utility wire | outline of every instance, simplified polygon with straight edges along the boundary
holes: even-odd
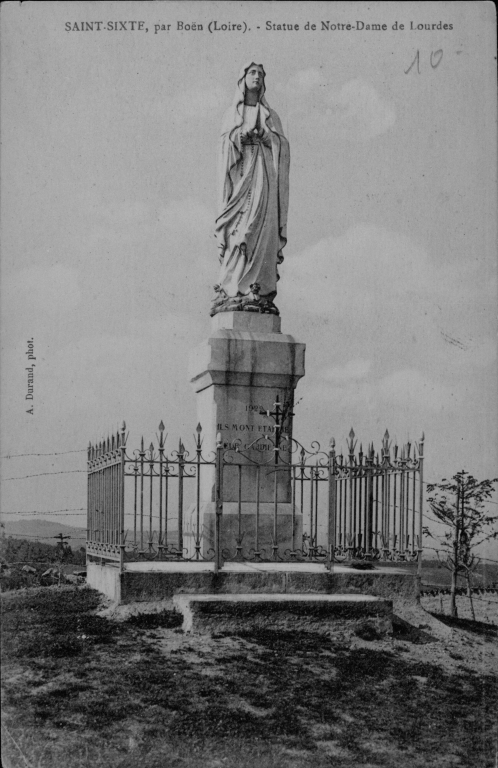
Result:
[[[86,470],[70,470],[68,471],[64,471],[48,472],[30,475],[18,477],[5,478],[2,482],[9,480],[16,480],[25,479],[33,477],[37,477],[47,475],[69,474],[70,473],[86,473]]]
[[[1,512],[2,516],[5,515],[28,514],[48,514],[52,515],[61,513],[72,512],[77,512],[86,511],[86,507],[84,508],[75,508],[61,509],[50,511],[49,510],[45,511],[34,510],[30,511],[15,511]]]
[[[59,537],[57,536],[40,536],[27,534],[17,533],[7,533],[5,538],[18,537],[23,538],[34,538],[38,540],[50,540]],[[86,540],[86,537],[79,537],[69,536],[73,540]]]
[[[62,452],[48,453],[37,453],[15,454],[8,454],[0,457],[0,458],[5,459],[17,458],[21,457],[42,456],[55,456],[71,454],[78,453],[87,452],[87,449],[81,449],[77,450],[74,450]]]

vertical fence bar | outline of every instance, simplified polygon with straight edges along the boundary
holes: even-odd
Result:
[[[201,433],[202,429],[200,423],[197,426],[196,462],[196,524],[195,547],[195,556],[196,560],[200,560],[200,551],[201,547],[200,543],[201,539],[200,522],[200,484],[201,462],[201,452],[202,448]]]
[[[223,447],[221,433],[218,433],[217,438],[216,456],[215,477],[215,492],[216,506],[214,538],[214,548],[215,552],[214,565],[214,573],[217,574],[222,565],[221,540],[221,521],[223,502]]]
[[[389,471],[389,468],[387,471],[387,547],[389,552],[391,548],[392,539],[391,526],[391,495],[392,481],[394,477]],[[393,549],[394,549],[396,543],[392,543]]]
[[[135,458],[135,463],[133,468],[134,476],[134,547],[137,548],[137,523],[138,501],[138,464]]]
[[[149,501],[149,553],[152,549],[153,537],[153,489],[154,467],[154,452],[153,445],[151,442],[149,449],[150,454],[149,457],[150,488]]]
[[[327,568],[331,571],[335,557],[336,541],[336,511],[337,503],[336,499],[337,487],[337,481],[335,461],[335,441],[332,437],[330,444],[328,463],[328,536],[327,559]]]
[[[315,523],[314,523],[316,542],[316,546],[319,547],[318,538],[318,515],[319,493],[319,480],[320,470],[315,466],[315,476],[314,480],[315,484],[314,509]]]
[[[349,520],[348,543],[348,556],[352,557],[353,553],[352,551],[354,547],[354,538],[355,534],[353,522],[353,471],[352,464],[350,461],[349,472]]]
[[[406,511],[405,518],[405,555],[407,559],[410,551],[410,473],[408,469],[408,463],[405,470],[406,474],[406,500],[405,507]]]
[[[336,502],[336,526],[335,545],[337,550],[341,550],[342,538],[342,523],[341,490],[341,483],[338,471],[338,464],[336,459],[335,461],[335,470]]]
[[[92,502],[91,483],[92,478],[91,471],[91,443],[87,450],[87,493],[86,526],[86,540],[87,542],[91,539],[90,535],[91,525],[91,506]]]
[[[119,455],[116,451],[115,453],[114,474],[114,495],[115,517],[114,522],[115,532],[114,536],[115,538],[114,544],[115,542],[116,547],[119,546],[120,540],[120,511],[119,488],[119,465],[117,459]]]
[[[103,487],[103,470],[101,466],[99,469],[99,513],[100,511],[99,520],[99,541],[104,544],[105,541],[105,529],[104,510]],[[101,458],[100,458],[99,464],[103,463]]]
[[[310,543],[309,554],[310,558],[314,557],[315,552],[316,540],[316,533],[314,529],[314,485],[313,481],[314,475],[314,470],[313,466],[310,466],[310,510],[309,514],[310,518]]]
[[[168,513],[169,491],[169,461],[166,456],[165,465],[165,471],[164,473],[165,477],[164,500],[164,542],[166,549],[166,554],[168,547]]]
[[[415,551],[415,535],[416,513],[416,473],[415,469],[412,473],[412,526],[411,549],[411,554],[413,555]]]
[[[378,516],[379,508],[379,484],[378,463],[378,459],[375,465],[375,549],[378,550],[379,548],[379,514]]]
[[[120,487],[120,507],[119,514],[120,518],[119,522],[120,530],[120,537],[119,541],[120,547],[120,569],[123,570],[125,547],[125,461],[126,439],[125,431],[127,425],[123,422],[121,434],[120,453],[121,454],[119,483]]]
[[[396,537],[397,505],[397,476],[398,474],[395,468],[393,475],[393,512],[392,519],[393,541],[393,549],[396,553],[396,546],[397,542]]]
[[[113,462],[110,468],[110,485],[111,507],[112,512],[111,531],[111,544],[113,545],[117,544],[117,538],[116,534],[117,526],[116,522],[117,518],[116,509],[117,509],[116,490],[116,467],[112,453],[112,457],[111,461]]]
[[[111,479],[112,475],[112,467],[107,466],[105,470],[105,481],[106,503],[106,516],[107,538],[107,543],[112,543],[112,499],[111,495],[112,489]],[[107,452],[106,457],[106,462],[109,462],[109,455]]]
[[[366,462],[366,489],[365,493],[366,497],[365,522],[365,552],[368,557],[371,557],[372,541],[373,497],[373,485],[372,462],[372,457],[369,450]]]
[[[296,485],[295,466],[291,464],[291,502],[292,524],[292,535],[291,554],[291,558],[295,560],[296,554],[296,511],[295,506],[296,500],[295,496],[296,492]]]
[[[303,448],[300,453],[300,475],[299,479],[300,489],[300,511],[302,523],[304,529],[304,469],[305,453]]]
[[[357,474],[357,480],[354,486],[358,486],[357,499],[355,493],[355,507],[357,500],[358,512],[358,536],[357,545],[360,550],[364,543],[362,534],[364,530],[362,515],[364,511],[363,506],[363,476],[364,472],[363,463],[363,456],[362,447],[360,443],[359,460],[359,464]]]
[[[399,477],[399,555],[402,560],[404,558],[405,540],[404,542],[405,524],[405,482],[404,463],[402,458],[401,460],[401,471]]]
[[[144,551],[144,525],[143,527],[144,519],[144,457],[145,457],[143,436],[141,441],[140,460],[140,550],[142,554]]]
[[[107,538],[107,543],[112,544],[112,465],[109,467],[109,454],[106,454],[106,460],[105,477],[104,475],[105,483],[106,505],[106,516]]]
[[[179,485],[178,490],[178,526],[177,557],[180,558],[183,556],[183,500],[184,490],[183,486],[184,466],[184,453],[185,449],[181,440],[179,443],[178,459],[178,481]]]
[[[347,495],[348,485],[346,479],[344,475],[344,459],[341,452],[341,481],[342,503],[342,523],[343,527],[342,538],[342,545],[344,549],[344,553],[346,553],[347,543],[347,516],[348,512],[347,507]]]
[[[280,429],[276,430],[274,453],[274,499],[273,528],[272,557],[274,561],[278,560],[278,475],[279,451]],[[278,416],[279,412],[278,399],[277,400],[276,408],[277,416],[277,425],[278,423]]]
[[[103,503],[104,515],[104,526],[105,536],[104,540],[106,544],[109,543],[109,522],[108,518],[109,512],[108,498],[107,465],[107,459],[105,449],[105,443],[104,445],[103,468],[102,473],[103,493],[103,497],[104,505]]]
[[[255,559],[260,559],[259,538],[260,510],[260,466],[258,463],[256,470],[256,479],[257,483],[256,488],[256,522],[255,545],[255,554],[254,552]]]
[[[422,542],[423,530],[423,475],[424,453],[424,435],[423,433],[419,446],[419,530],[418,534],[419,538],[418,543],[418,559],[417,574],[420,579],[422,575],[422,562],[423,546]]]
[[[114,479],[114,484],[113,482],[114,489],[113,493],[114,497],[114,542],[115,546],[119,546],[119,499],[118,482],[119,478],[118,473],[118,466],[115,455],[113,471]]]
[[[158,496],[159,504],[159,518],[158,549],[159,559],[161,559],[164,553],[163,530],[163,472],[164,450],[164,439],[163,434],[164,430],[164,426],[161,420],[159,427],[160,434],[159,439],[159,498]]]

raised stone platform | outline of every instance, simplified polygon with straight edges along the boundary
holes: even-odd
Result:
[[[175,594],[239,594],[243,593],[266,594],[358,594],[378,596],[397,601],[415,603],[418,593],[418,584],[414,573],[390,567],[378,567],[373,571],[362,571],[335,565],[333,571],[327,571],[324,565],[304,563],[289,564],[267,563],[226,563],[217,575],[212,562],[166,562],[138,562],[126,563],[122,574],[117,566],[89,563],[87,569],[87,583],[104,594],[117,604],[127,604],[137,602],[170,601]]]
[[[255,632],[262,629],[308,632],[331,635],[344,635],[368,623],[370,629],[378,634],[386,634],[392,631],[392,601],[383,598],[367,595],[275,594],[247,594],[209,595],[176,595],[172,602],[184,618],[182,627],[184,632],[201,633],[250,631]]]

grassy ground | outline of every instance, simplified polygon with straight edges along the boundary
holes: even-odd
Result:
[[[170,612],[130,617],[120,622],[98,615],[99,595],[88,588],[64,587],[21,591],[3,596],[3,763],[8,768],[78,768],[87,767],[208,768],[348,768],[382,766],[390,768],[448,767],[481,768],[495,765],[496,717],[498,702],[496,674],[497,626],[460,620],[446,641],[437,640],[397,622],[394,638],[382,639],[354,637],[342,644],[314,635],[265,631],[255,636],[190,637],[181,633],[179,616]]]

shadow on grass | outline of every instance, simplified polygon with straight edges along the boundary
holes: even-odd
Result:
[[[183,622],[183,615],[177,612],[164,610],[158,613],[143,614],[139,614],[129,617],[126,621],[126,623],[138,629],[173,628],[176,628],[181,626]]]
[[[457,618],[436,612],[431,612],[431,615],[449,627],[465,630],[481,636],[492,638],[498,638],[498,626],[484,622],[476,621],[469,619]]]

